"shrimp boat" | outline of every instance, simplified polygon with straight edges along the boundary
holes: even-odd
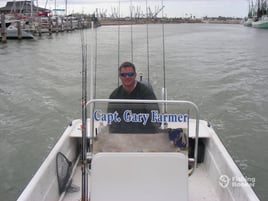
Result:
[[[94,201],[104,201],[108,200],[121,201],[161,201],[165,200],[196,201],[200,200],[223,201],[255,201],[259,200],[252,188],[255,183],[254,179],[245,177],[238,168],[209,122],[199,119],[199,110],[197,105],[189,101],[173,100],[167,100],[164,86],[162,100],[145,100],[95,99],[91,89],[90,100],[87,101],[87,71],[86,57],[83,53],[82,80],[82,118],[73,120],[67,127],[61,137],[17,200],[22,201],[67,201],[71,200]],[[161,112],[156,111],[146,114],[137,114],[128,112],[123,121],[146,123],[146,116],[151,114],[151,121],[157,122],[159,126],[157,133],[124,133],[124,129],[117,133],[109,133],[109,125],[114,121],[118,120],[115,113],[106,113],[106,108],[108,103],[115,103],[119,105],[128,104],[159,104]],[[91,66],[91,88],[94,84],[94,68]],[[91,62],[96,58],[93,51]]]

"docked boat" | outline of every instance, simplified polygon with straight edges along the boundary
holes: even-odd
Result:
[[[257,28],[263,29],[267,29],[268,28],[268,24],[267,7],[267,0],[262,1],[258,0],[257,2],[256,0],[256,4],[257,5],[253,6],[253,1],[252,4],[252,15],[251,15],[253,20],[252,23],[252,27]]]
[[[253,21],[252,23],[252,27],[257,28],[264,29],[268,29],[268,16],[266,15],[264,15],[260,17],[257,21]]]
[[[250,18],[249,18],[245,21],[244,22],[244,26],[251,27],[252,27],[252,22],[254,21]]]
[[[20,29],[20,31],[17,27],[17,21],[10,21],[5,23],[6,31],[6,38],[9,39],[34,39],[34,38],[33,34],[29,31],[24,29]],[[2,26],[0,23],[0,27],[2,30]],[[2,38],[2,36],[0,33],[0,38]]]
[[[253,0],[250,4],[250,0],[249,3],[249,9],[247,18],[245,19],[243,24],[245,25],[243,26],[251,27],[252,25],[253,17],[255,14],[253,3]]]

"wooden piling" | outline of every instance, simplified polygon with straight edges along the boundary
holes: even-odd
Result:
[[[36,25],[37,32],[40,37],[42,36],[42,30],[41,32],[42,26],[41,21],[41,17],[38,17],[37,20],[37,27]]]
[[[48,28],[49,30],[49,35],[52,35],[52,23],[51,16],[49,16],[49,23],[48,21],[49,25],[48,26],[50,27]]]
[[[60,32],[59,31],[59,27],[58,16],[56,16],[56,24],[55,22],[56,29],[56,33]]]
[[[21,24],[21,21],[17,21],[17,36],[20,41],[22,38]]]
[[[64,30],[64,22],[63,17],[59,18],[61,19],[61,32],[65,31]]]
[[[7,36],[6,27],[5,20],[5,16],[3,13],[1,16],[1,39],[2,43],[6,43],[7,41]]]
[[[41,25],[41,23],[38,23],[37,27],[37,31],[39,36],[42,36]]]

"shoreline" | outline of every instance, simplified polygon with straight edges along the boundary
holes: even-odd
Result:
[[[129,25],[148,24],[172,24],[191,23],[202,23],[221,24],[241,24],[241,23],[243,19],[241,18],[207,18],[201,19],[181,18],[164,18],[146,19],[148,18],[134,19],[124,18],[118,19],[108,18],[104,18],[102,19],[98,19],[99,24],[102,26],[122,25]]]

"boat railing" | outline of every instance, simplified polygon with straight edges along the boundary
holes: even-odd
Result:
[[[89,130],[84,134],[81,135],[85,143],[90,138],[90,149],[93,153],[95,148],[97,147],[101,140],[110,138],[110,142],[117,143],[120,135],[120,140],[125,139],[126,144],[129,140],[133,144],[135,140],[133,140],[136,135],[138,139],[143,140],[150,138],[156,139],[156,134],[135,134],[125,135],[129,133],[124,133],[120,132],[120,134],[114,133],[111,135],[105,135],[105,137],[101,136],[101,132],[102,134],[104,129],[108,134],[107,129],[109,123],[102,118],[96,119],[96,115],[101,115],[99,114],[95,114],[99,111],[105,111],[102,106],[101,109],[97,107],[100,104],[120,104],[118,105],[127,104],[154,104],[163,105],[162,110],[165,110],[166,106],[173,107],[178,107],[182,108],[186,111],[193,111],[194,113],[193,118],[191,118],[191,122],[194,122],[195,128],[195,134],[190,136],[195,139],[194,152],[194,157],[188,159],[193,165],[191,174],[193,173],[197,165],[198,147],[199,125],[199,109],[196,104],[190,101],[178,100],[151,100],[117,99],[92,99],[86,104],[89,109],[90,119],[90,124],[95,126],[89,126]],[[157,136],[160,141],[161,136],[167,138],[167,132],[170,128],[170,125],[173,125],[173,128],[177,128],[179,125],[183,125],[185,129],[184,131],[187,136],[187,146],[185,150],[188,158],[188,152],[189,128],[190,114],[187,114],[187,122],[181,123],[175,123],[163,121],[159,128],[159,132]],[[164,113],[169,114],[165,111],[158,112],[162,114]],[[87,127],[87,125],[82,125],[83,128]],[[147,150],[156,151],[149,148]],[[95,122],[99,120],[101,122]],[[83,123],[87,124],[86,122]]]

